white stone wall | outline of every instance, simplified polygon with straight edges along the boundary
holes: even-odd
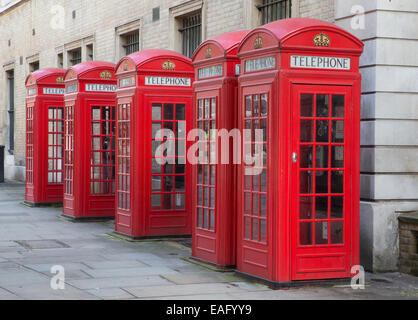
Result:
[[[28,63],[39,56],[40,68],[57,67],[57,53],[63,52],[64,68],[68,65],[67,50],[81,46],[83,59],[87,57],[85,47],[88,43],[94,45],[94,59],[117,63],[121,57],[118,30],[134,24],[139,25],[140,49],[159,48],[181,51],[179,39],[177,17],[197,9],[202,9],[202,40],[230,31],[248,29],[259,26],[259,12],[255,6],[261,0],[135,0],[113,1],[55,0],[2,0],[0,12],[0,144],[8,144],[9,123],[7,109],[6,78],[6,70],[14,68],[15,80],[15,154],[8,158],[7,176],[21,179],[22,174],[15,175],[16,170],[22,173],[25,157],[25,92],[24,81],[29,72]],[[318,18],[333,21],[332,8],[332,0],[293,0],[292,14]],[[64,16],[64,29],[51,28],[51,22],[56,21],[60,9],[61,5]],[[152,9],[160,6],[160,20],[152,22]],[[71,15],[75,11],[75,20]],[[12,41],[9,48],[8,40]]]
[[[379,271],[396,270],[398,261],[398,233],[397,216],[403,211],[418,210],[418,47],[418,1],[414,0],[335,0],[336,23],[359,37],[365,43],[365,51],[361,59],[361,72],[363,77],[362,90],[361,165],[361,197],[363,201],[361,207],[361,247],[362,261],[368,269]],[[362,5],[365,10],[365,29],[352,29],[352,21],[357,18],[352,16],[352,8],[357,5]]]

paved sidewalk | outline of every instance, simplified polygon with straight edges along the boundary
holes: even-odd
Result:
[[[60,217],[60,208],[27,208],[21,204],[24,198],[24,186],[16,184],[0,184],[0,300],[9,299],[227,299],[375,299],[418,299],[418,278],[397,273],[389,274],[367,275],[366,290],[356,290],[346,287],[312,287],[283,290],[271,290],[265,286],[253,283],[237,277],[232,273],[221,273],[187,262],[181,259],[190,255],[190,249],[179,241],[163,241],[131,242],[116,239],[108,235],[113,231],[113,222],[101,223],[72,223]],[[52,290],[50,284],[52,275],[50,272],[53,265],[64,265],[66,276],[66,290]]]

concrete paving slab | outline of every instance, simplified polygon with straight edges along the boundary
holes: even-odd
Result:
[[[24,267],[40,272],[50,272],[51,268],[56,265],[54,264],[47,263],[43,264],[28,264],[24,265]],[[67,272],[71,270],[77,270],[86,269],[87,265],[80,263],[68,262],[60,263],[60,265],[64,267],[65,271]]]
[[[190,272],[183,274],[180,273],[176,274],[169,274],[162,276],[166,279],[176,284],[190,284],[197,283],[230,282],[238,281],[241,280],[233,275],[234,274],[228,273],[206,272],[198,272],[196,273]]]
[[[132,299],[135,297],[130,294],[124,290],[119,288],[107,288],[103,289],[96,289],[88,290],[87,292],[102,299],[111,300],[119,300]]]
[[[70,280],[69,283],[77,288],[86,290],[90,289],[105,288],[124,288],[131,287],[146,286],[165,285],[170,284],[169,281],[159,276],[145,276],[141,277],[121,277],[107,278],[103,278],[80,280]]]
[[[129,268],[133,268],[146,267],[147,265],[136,260],[125,260],[123,261],[88,261],[84,262],[84,264],[93,269],[104,269]]]
[[[198,295],[203,293],[208,294],[216,294],[230,292],[243,293],[245,291],[236,286],[231,285],[223,283],[209,283],[205,284],[198,284],[176,285],[172,284],[167,286],[141,287],[128,287],[123,289],[125,290],[133,295],[138,298],[169,297],[173,296],[175,297],[179,297],[191,295]]]
[[[124,277],[133,277],[153,275],[165,275],[178,274],[178,272],[166,267],[142,267],[140,268],[128,268],[106,269],[94,269],[86,270],[88,269],[82,270],[86,273],[95,278],[101,278]]]

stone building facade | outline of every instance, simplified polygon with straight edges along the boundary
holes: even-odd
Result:
[[[77,62],[91,60],[102,60],[116,63],[130,50],[157,48],[171,49],[179,52],[190,51],[190,41],[202,41],[225,32],[255,28],[273,17],[263,14],[263,3],[286,2],[285,10],[281,8],[283,16],[316,18],[335,23],[356,35],[365,42],[365,52],[361,61],[361,72],[363,76],[361,178],[361,263],[369,270],[396,270],[398,266],[398,234],[397,217],[402,211],[418,210],[418,105],[418,2],[414,0],[286,0],[135,0],[113,1],[61,0],[2,0],[0,15],[0,143],[6,146],[6,178],[23,181],[25,161],[25,93],[24,80],[29,73],[37,68],[56,67],[66,68]],[[197,38],[185,42],[184,29],[199,24]]]

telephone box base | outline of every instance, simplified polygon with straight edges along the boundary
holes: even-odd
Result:
[[[280,282],[272,281],[254,276],[249,274],[238,271],[234,271],[236,276],[268,286],[270,289],[277,290],[289,288],[303,287],[314,286],[327,286],[344,285],[349,286],[351,283],[351,278],[326,279],[314,280],[293,281],[285,282]]]
[[[69,220],[73,222],[97,222],[114,220],[116,218],[113,216],[93,217],[75,217],[65,214],[60,215],[64,218]]]
[[[62,207],[63,203],[61,202],[51,202],[39,203],[31,202],[26,200],[22,202],[22,204],[28,207],[34,208],[45,207]]]
[[[134,236],[123,233],[116,231],[110,234],[110,235],[115,237],[124,239],[128,241],[134,241],[153,240],[157,240],[178,239],[183,239],[181,238],[190,239],[192,235],[169,235],[163,236],[165,235],[149,236]]]
[[[192,256],[190,257],[185,258],[185,260],[191,263],[193,263],[207,268],[218,272],[227,272],[234,271],[236,267],[235,265],[223,265],[217,264],[201,259]]]

